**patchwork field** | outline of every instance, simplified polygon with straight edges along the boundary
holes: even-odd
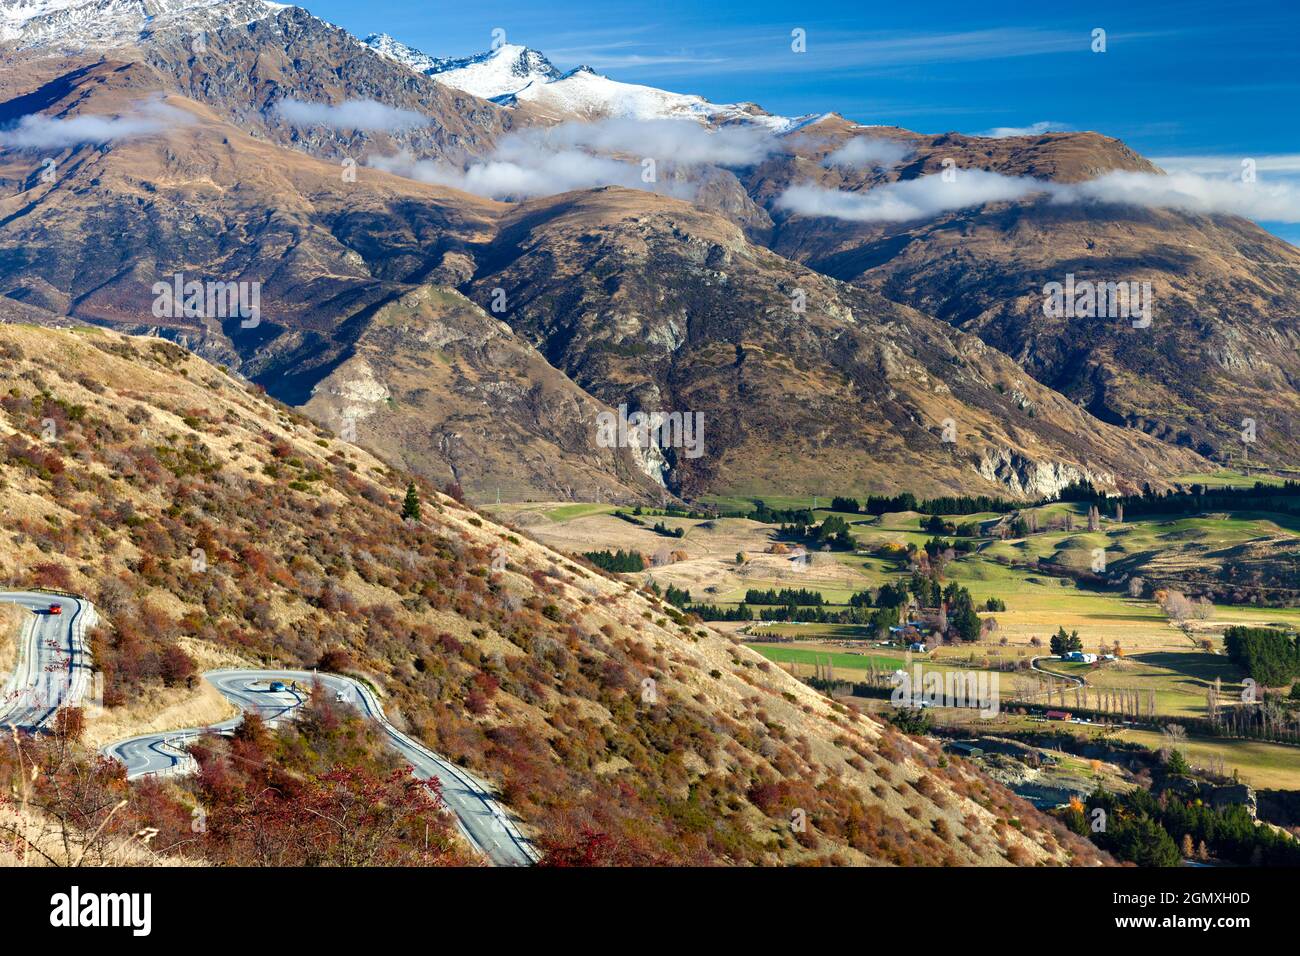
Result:
[[[1007,611],[984,615],[997,620],[996,639],[1027,646],[1033,637],[1044,641],[1060,627],[1079,631],[1087,649],[1118,642],[1126,652],[1184,652],[1197,648],[1203,635],[1214,639],[1227,625],[1275,623],[1300,627],[1300,609],[1218,605],[1208,621],[1187,621],[1191,636],[1175,625],[1153,600],[1081,588],[1071,580],[998,562],[999,557],[1020,563],[1031,559],[1071,568],[1086,567],[1098,547],[1105,553],[1108,567],[1140,571],[1157,560],[1165,570],[1179,561],[1208,565],[1219,555],[1255,540],[1300,548],[1291,520],[1276,516],[1243,516],[1104,524],[1100,533],[1047,531],[1017,540],[980,539],[978,552],[949,563],[945,577],[969,588],[978,605],[993,597],[1005,602]],[[778,538],[779,527],[734,517],[707,521],[646,515],[647,523],[685,529],[682,538],[664,536],[614,516],[610,506],[559,504],[502,507],[499,513],[548,545],[570,552],[628,549],[644,552],[653,566],[646,573],[653,582],[689,589],[696,601],[726,605],[739,604],[748,588],[802,587],[820,591],[828,602],[841,605],[855,592],[907,577],[901,560],[879,556],[878,549],[885,544],[921,546],[934,535],[919,530],[922,517],[914,512],[887,514],[877,519],[848,515],[860,551],[812,553],[810,565],[801,567],[780,556],[766,553]],[[1059,504],[1038,509],[1040,528],[1069,512],[1082,523],[1086,517],[1079,506]],[[996,515],[971,515],[962,521],[992,521]],[[672,551],[685,552],[685,559],[671,560]],[[745,555],[744,565],[735,563],[738,551]]]
[[[1116,522],[1104,517],[1099,531],[1089,533],[1083,505],[1058,503],[1020,512],[1043,531],[1020,538],[1002,538],[998,513],[949,516],[952,524],[977,524],[985,536],[975,539],[975,550],[946,563],[942,578],[968,588],[978,608],[991,598],[1004,603],[1007,610],[979,613],[997,624],[986,639],[971,645],[938,647],[927,662],[942,670],[958,657],[977,666],[1006,665],[1003,696],[1017,693],[1017,667],[1023,673],[1031,658],[1049,655],[1048,641],[1059,628],[1078,632],[1087,651],[1120,649],[1121,659],[1096,666],[1040,660],[1038,670],[1065,678],[1081,678],[1098,690],[1154,690],[1159,714],[1191,717],[1205,715],[1207,690],[1218,679],[1221,694],[1238,695],[1244,675],[1222,653],[1222,630],[1232,624],[1300,626],[1300,609],[1215,604],[1201,619],[1173,621],[1151,594],[1131,598],[1121,589],[1095,590],[1049,572],[1052,568],[1089,569],[1097,552],[1105,555],[1106,567],[1139,577],[1153,568],[1163,574],[1192,569],[1205,573],[1247,548],[1265,549],[1279,561],[1300,553],[1300,523],[1288,516],[1251,513]],[[558,503],[502,506],[497,512],[545,543],[569,552],[637,550],[648,558],[640,581],[690,590],[692,601],[734,608],[750,589],[802,588],[819,592],[832,610],[845,605],[854,593],[909,579],[907,547],[921,548],[934,536],[921,528],[928,517],[913,511],[874,516],[841,513],[858,544],[856,551],[813,551],[806,566],[769,552],[781,538],[780,526],[741,518],[702,520],[644,514],[639,525],[617,516],[612,505]],[[871,668],[895,669],[908,657],[900,647],[880,647],[864,625],[755,622],[714,624],[797,676],[810,677],[819,665],[832,664],[838,677],[855,681]],[[772,508],[812,507],[811,497],[764,498]],[[720,509],[753,507],[749,499],[716,499],[709,503]],[[655,522],[683,531],[680,538],[653,532]],[[835,513],[819,508],[818,520]]]

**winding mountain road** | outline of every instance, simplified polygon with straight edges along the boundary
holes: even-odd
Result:
[[[270,725],[292,714],[306,699],[313,682],[317,682],[338,701],[356,708],[380,726],[392,747],[410,763],[417,778],[438,780],[446,806],[456,815],[461,830],[471,845],[496,866],[527,866],[537,861],[537,854],[484,783],[392,726],[370,689],[358,681],[340,675],[290,670],[216,670],[203,674],[224,696],[246,712],[258,712]],[[207,732],[229,733],[241,720],[240,716],[209,727],[138,736],[106,746],[102,753],[127,765],[128,780],[151,775],[185,774],[196,770],[194,759],[184,750],[185,744]],[[273,682],[283,683],[285,690],[272,691]]]
[[[32,613],[22,624],[18,640],[18,657],[15,668],[0,692],[0,726],[32,730],[43,729],[60,707],[82,705],[91,686],[91,664],[86,634],[97,618],[92,603],[79,598],[44,592],[0,591],[0,602],[15,604]],[[62,614],[49,614],[51,604],[62,605]]]

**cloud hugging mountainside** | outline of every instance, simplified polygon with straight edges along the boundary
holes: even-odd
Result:
[[[0,316],[26,321],[95,323],[174,338],[398,463],[481,496],[632,500],[717,493],[973,492],[1038,498],[1084,478],[1105,489],[1158,488],[1241,456],[1278,466],[1300,455],[1296,382],[1300,380],[1300,251],[1250,222],[1300,216],[1300,202],[1280,185],[1162,169],[1101,133],[995,129],[989,136],[929,135],[822,114],[792,117],[621,82],[584,67],[561,72],[539,52],[507,42],[473,58],[441,59],[380,34],[362,41],[299,8],[247,1],[150,9],[108,0],[42,5],[0,2]],[[633,430],[613,446],[599,440],[598,417],[619,411],[700,416],[703,440],[689,456],[664,429]],[[1101,289],[1052,315],[1049,288]],[[177,281],[195,294],[162,309],[155,288]]]

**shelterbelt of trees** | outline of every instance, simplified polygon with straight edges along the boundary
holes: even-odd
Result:
[[[1262,511],[1300,515],[1300,482],[1288,480],[1279,485],[1256,482],[1253,486],[1209,488],[1199,483],[1192,484],[1187,491],[1154,492],[1148,484],[1141,495],[1107,496],[1086,482],[1069,486],[1063,489],[1056,500],[1105,504],[1112,508],[1121,504],[1127,516],[1156,515],[1183,515],[1219,511]]]
[[[1257,482],[1252,486],[1212,488],[1202,483],[1192,483],[1184,490],[1154,491],[1148,483],[1139,495],[1110,496],[1085,480],[1065,486],[1057,495],[1030,501],[1020,501],[989,496],[953,496],[922,499],[909,491],[889,496],[868,496],[862,499],[835,495],[830,502],[830,511],[877,516],[888,513],[910,511],[932,516],[956,516],[985,513],[1003,514],[1062,502],[1122,505],[1127,515],[1164,514],[1189,514],[1211,511],[1258,510],[1300,514],[1300,481],[1288,480],[1280,484]],[[812,509],[771,509],[760,499],[754,499],[754,511],[736,511],[735,515],[766,523],[799,522],[812,523]]]

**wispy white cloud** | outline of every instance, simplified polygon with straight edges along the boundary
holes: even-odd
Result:
[[[975,135],[988,138],[1007,138],[1039,135],[1050,132],[1058,132],[1069,131],[1070,127],[1064,124],[1048,121],[1041,121],[1022,127],[997,127],[975,134]]]
[[[777,207],[808,217],[826,217],[859,222],[897,222],[929,218],[942,213],[992,202],[1021,199],[1051,187],[1049,183],[1029,178],[1004,176],[979,170],[961,170],[954,180],[946,181],[941,173],[890,183],[862,192],[840,191],[809,183],[790,187],[776,200]]]
[[[712,164],[732,167],[751,165],[761,161],[780,148],[776,137],[767,128],[754,126],[728,126],[712,131],[694,120],[642,120],[619,118],[587,123],[565,123],[542,134],[547,145],[588,149],[600,152],[657,158],[659,162],[673,162],[689,164]]]
[[[861,192],[838,191],[809,183],[792,186],[777,199],[777,207],[808,217],[827,217],[859,222],[900,222],[929,218],[944,213],[994,202],[1023,200],[1038,196],[1055,203],[1097,203],[1179,210],[1190,213],[1235,215],[1259,221],[1300,222],[1300,186],[1291,182],[1265,183],[1207,177],[1190,173],[1163,175],[1118,170],[1081,183],[1058,183],[1026,177],[1012,177],[980,170],[957,170],[956,176],[947,182],[940,173],[891,183]]]
[[[685,166],[751,166],[781,147],[778,138],[765,128],[729,127],[712,131],[693,121],[612,119],[588,123],[568,123],[546,130],[526,129],[503,136],[490,156],[461,165],[419,160],[408,154],[371,158],[370,165],[393,173],[502,200],[515,200],[585,188],[614,185],[665,193],[682,198],[694,197],[696,186],[680,174]]]
[[[890,66],[942,62],[988,60],[1086,50],[1089,35],[1072,31],[1025,28],[993,28],[969,31],[907,34],[884,33],[824,41],[819,44],[838,57],[859,59],[865,64]],[[809,36],[809,50],[813,49],[817,37]]]
[[[1115,171],[1098,178],[1061,188],[1054,198],[1066,202],[1087,201],[1136,205],[1151,208],[1171,208],[1194,213],[1236,215],[1259,221],[1300,222],[1300,184],[1293,182],[1244,182],[1240,179],[1209,177],[1192,173],[1174,173],[1164,176],[1139,172]]]
[[[441,185],[499,200],[517,200],[601,186],[612,185],[656,191],[659,184],[642,181],[640,167],[605,157],[600,157],[578,150],[534,151],[499,149],[493,157],[461,167],[443,163],[417,159],[408,153],[370,158],[369,166],[419,181]]]
[[[126,113],[114,116],[81,114],[65,117],[51,117],[40,113],[23,116],[13,127],[0,131],[0,146],[39,149],[60,149],[83,144],[100,144],[150,135],[194,122],[192,115],[158,101],[150,101],[138,105]]]
[[[711,72],[728,63],[727,58],[685,53],[619,51],[614,45],[597,48],[558,49],[549,53],[547,57],[559,62],[586,65],[600,71],[619,70],[630,71],[640,69],[674,67],[694,70],[704,68]]]
[[[1152,161],[1169,172],[1185,172],[1206,175],[1220,175],[1239,178],[1244,168],[1253,167],[1257,173],[1275,173],[1285,175],[1300,175],[1300,153],[1290,154],[1260,154],[1250,155],[1244,153],[1236,155],[1221,154],[1215,155],[1153,157]]]
[[[838,166],[856,169],[873,168],[890,168],[901,162],[914,152],[913,148],[903,143],[883,137],[858,136],[849,140],[826,157],[822,164],[828,167]]]
[[[313,103],[287,98],[277,103],[275,109],[289,122],[298,126],[325,126],[342,130],[353,130],[393,132],[430,125],[430,119],[417,111],[389,106],[370,99],[352,99],[337,105]]]

